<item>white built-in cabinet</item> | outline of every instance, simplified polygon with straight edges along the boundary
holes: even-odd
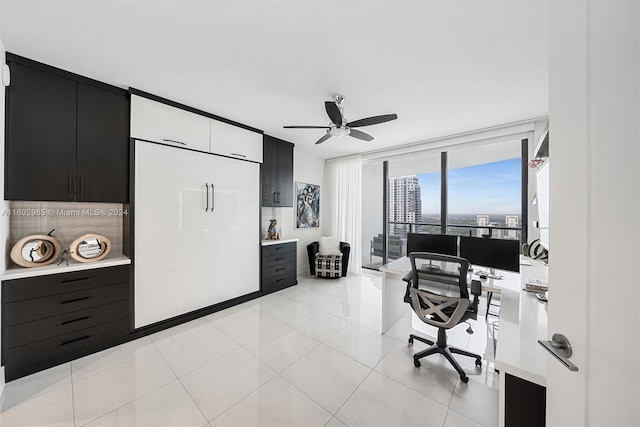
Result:
[[[263,141],[262,134],[255,132],[214,119],[177,108],[136,95],[131,95],[131,138],[156,142],[206,152],[262,163],[263,159]]]
[[[163,143],[206,152],[210,152],[210,119],[206,117],[183,110],[139,96],[131,95],[131,137],[134,138]]]
[[[149,325],[260,290],[260,166],[252,156],[233,158],[198,151],[192,146],[171,146],[136,140],[134,156],[134,235],[133,248],[135,329]],[[161,142],[157,137],[151,138],[138,135],[153,135],[140,124],[139,117],[149,127],[148,114],[136,115],[140,111],[133,108],[133,99],[142,97],[132,96],[131,136]],[[223,146],[232,147],[234,139],[242,147],[251,145],[242,143],[252,139],[243,134],[256,134],[238,127],[238,132],[225,134]],[[185,125],[174,140],[186,143],[187,138],[181,135],[195,135],[199,133]],[[163,116],[163,133],[171,128],[167,116]],[[193,126],[199,126],[199,121],[192,121]],[[262,161],[262,150],[258,155]]]

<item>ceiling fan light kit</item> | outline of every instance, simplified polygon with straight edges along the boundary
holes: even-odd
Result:
[[[370,117],[350,122],[345,118],[342,103],[345,98],[341,95],[335,95],[332,101],[325,101],[325,109],[331,121],[328,126],[284,126],[284,128],[295,129],[326,129],[326,134],[319,139],[315,144],[320,144],[332,137],[343,137],[347,135],[365,141],[372,141],[374,137],[364,132],[351,128],[367,126],[383,123],[397,119],[397,114],[389,114]]]

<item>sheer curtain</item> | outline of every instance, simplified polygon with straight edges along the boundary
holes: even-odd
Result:
[[[351,250],[348,272],[357,274],[361,274],[362,255],[361,244],[361,187],[362,163],[360,154],[348,157],[327,161],[325,165],[324,182],[324,192],[325,196],[323,212],[325,220],[324,234],[336,236],[340,241],[351,243]]]

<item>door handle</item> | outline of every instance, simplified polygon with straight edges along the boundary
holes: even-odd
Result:
[[[187,144],[183,142],[175,140],[169,139],[161,139],[165,142],[169,142],[178,144],[182,145],[187,146]]]
[[[276,203],[277,203],[277,192],[273,192],[273,202]]]
[[[73,196],[73,173],[69,173],[68,178],[68,192],[69,196]]]
[[[205,183],[206,191],[206,205],[205,212],[208,212],[209,202],[209,188],[208,183]]]
[[[544,347],[548,351],[566,367],[571,371],[578,372],[578,367],[568,360],[572,355],[572,348],[568,339],[563,334],[553,334],[551,341],[538,340],[538,343]]]
[[[215,205],[215,188],[212,182],[211,185],[212,200],[212,204],[211,211],[213,212]]]
[[[276,192],[277,196],[277,202],[279,205],[280,201],[280,192],[278,192],[280,191]]]

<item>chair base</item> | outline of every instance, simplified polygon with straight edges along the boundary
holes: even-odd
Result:
[[[458,354],[475,358],[477,367],[481,367],[482,363],[482,359],[479,355],[457,348],[448,346],[446,342],[446,330],[441,328],[438,331],[438,340],[436,342],[411,334],[409,338],[409,345],[412,345],[414,340],[418,340],[431,346],[430,347],[413,355],[414,362],[414,366],[419,367],[421,366],[419,359],[437,353],[442,354],[450,363],[458,373],[462,382],[466,383],[468,382],[468,378],[465,372],[452,354]]]

